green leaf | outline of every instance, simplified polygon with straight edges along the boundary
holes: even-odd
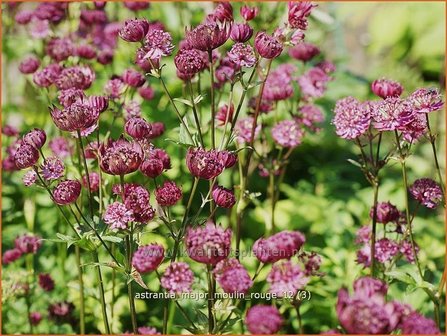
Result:
[[[173,100],[177,102],[183,103],[184,104],[190,107],[193,107],[193,105],[190,100],[179,98],[174,98]]]
[[[415,285],[416,283],[414,279],[406,272],[399,270],[395,270],[387,272],[384,274],[392,278],[408,284]]]
[[[114,236],[102,236],[101,238],[105,241],[107,241],[115,243],[120,243],[124,240],[122,238]]]

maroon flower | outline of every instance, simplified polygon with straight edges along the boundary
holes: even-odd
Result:
[[[10,264],[11,263],[18,259],[23,255],[22,251],[16,248],[10,250],[6,250],[3,254],[2,261],[4,265]]]
[[[298,83],[305,99],[308,100],[311,98],[317,98],[321,97],[324,93],[326,89],[327,84],[331,79],[320,67],[315,67],[310,69],[298,78]]]
[[[42,241],[40,237],[26,234],[25,234],[16,238],[14,244],[15,242],[15,248],[19,250],[22,254],[25,254],[30,253],[35,254],[41,246],[42,245]]]
[[[145,175],[151,178],[154,178],[160,175],[163,171],[164,167],[163,168],[163,163],[161,160],[157,159],[150,159],[143,161],[143,162],[140,167],[141,172]]]
[[[430,88],[432,89],[421,88],[412,93],[409,98],[408,98],[414,110],[420,113],[427,113],[439,110],[443,107],[444,104],[442,100],[442,97],[437,89]]]
[[[161,286],[166,289],[170,293],[180,294],[191,291],[191,286],[194,280],[194,275],[190,268],[188,264],[183,262],[172,262],[168,267],[163,275],[161,279]]]
[[[53,195],[54,200],[56,204],[63,205],[70,204],[76,201],[80,195],[81,189],[81,183],[76,180],[66,180],[58,184],[54,190]]]
[[[243,18],[247,21],[249,21],[255,18],[257,15],[259,11],[259,8],[257,7],[248,7],[250,6],[243,5],[240,9],[240,13]]]
[[[273,36],[268,35],[264,32],[258,32],[255,38],[254,46],[259,55],[264,58],[268,59],[272,59],[278,57],[281,53],[283,49],[283,46],[279,40]]]
[[[67,107],[61,110],[55,107],[50,110],[51,117],[58,128],[64,131],[74,132],[75,131],[81,131],[87,129],[96,124],[98,120],[99,116],[99,111],[93,108],[86,100],[81,100],[83,101],[78,101]]]
[[[104,91],[106,95],[113,99],[119,99],[124,92],[125,88],[125,84],[122,80],[118,78],[114,78],[114,79],[109,80],[104,87]]]
[[[130,68],[125,70],[122,76],[122,78],[123,82],[130,86],[135,88],[140,87],[145,83],[145,78],[142,74],[135,70]]]
[[[94,172],[90,172],[88,176],[89,176],[90,186],[90,191],[95,192],[99,190],[100,181],[100,177],[98,173]],[[84,188],[88,188],[89,184],[88,182],[87,175],[83,175],[82,178],[82,184]]]
[[[239,42],[243,43],[249,40],[253,35],[253,29],[249,24],[245,23],[233,23],[232,26],[230,34],[230,38],[235,42]]]
[[[256,241],[253,246],[253,251],[256,257],[263,263],[272,263],[282,259],[288,259],[297,254],[299,250],[305,241],[304,235],[298,231],[282,231],[268,238],[261,238]]]
[[[26,134],[23,137],[23,142],[36,148],[37,149],[39,149],[45,144],[46,140],[46,134],[44,130],[38,128],[34,128],[34,129],[30,131]]]
[[[193,49],[180,49],[174,59],[175,64],[178,70],[183,74],[187,75],[192,76],[204,69],[208,65],[204,61],[203,55],[199,50]]]
[[[25,9],[18,11],[14,18],[17,23],[23,25],[25,25],[29,23],[33,17],[34,15],[34,11]]]
[[[66,89],[59,91],[58,98],[59,101],[62,106],[67,107],[78,101],[81,101],[86,98],[86,96],[83,90],[76,88],[68,88],[70,89]]]
[[[316,56],[320,54],[320,49],[316,46],[313,44],[305,42],[302,42],[293,47],[289,49],[289,55],[293,58],[305,62],[310,60]]]
[[[49,292],[53,290],[55,285],[55,283],[53,279],[50,274],[44,274],[42,273],[38,275],[38,282],[40,287],[45,291]]]
[[[248,117],[240,119],[236,122],[235,133],[237,136],[237,141],[241,143],[245,143],[243,142],[250,143],[251,141],[252,130],[253,124],[253,117]],[[253,138],[256,139],[261,129],[261,125],[260,124],[256,126]]]
[[[413,198],[425,206],[430,209],[436,208],[443,198],[442,190],[440,186],[433,180],[428,178],[422,178],[417,180],[409,187],[409,191]]]
[[[73,313],[75,309],[75,307],[72,302],[65,301],[64,302],[60,302],[52,304],[48,307],[48,315],[50,319],[55,321],[57,323],[67,323],[65,322],[72,323],[73,321]]]
[[[307,29],[308,21],[308,17],[311,13],[312,9],[317,6],[307,1],[295,1],[297,2],[290,1],[288,5],[289,10],[288,15],[288,19],[290,27],[303,30]]]
[[[375,243],[375,259],[381,263],[384,263],[391,260],[399,251],[399,245],[394,241],[387,238],[382,238]]]
[[[248,309],[245,319],[245,323],[247,327],[251,334],[276,334],[280,330],[283,323],[283,319],[279,311],[275,306],[271,306],[258,304]]]
[[[222,22],[227,21],[233,22],[233,9],[230,2],[225,2],[223,1],[218,4],[214,10],[212,16],[213,16],[218,20]]]
[[[202,148],[189,148],[187,154],[186,159],[186,163],[189,170],[193,176],[204,179],[208,180],[216,177],[221,174],[224,168],[225,168],[224,163],[219,157],[219,152],[215,150],[208,151]]]
[[[378,223],[381,223],[386,224],[390,222],[393,222],[399,219],[400,213],[398,209],[393,205],[389,202],[382,202],[377,205],[376,218]],[[372,220],[374,213],[374,208],[372,207],[370,211],[370,216]]]
[[[219,152],[219,158],[222,162],[225,168],[230,168],[234,166],[237,161],[237,155],[233,152],[228,151],[224,150]]]
[[[142,41],[147,34],[149,29],[149,22],[145,19],[131,19],[125,21],[124,25],[119,32],[119,36],[124,40],[128,42],[138,42]]]
[[[407,335],[411,334],[430,335],[437,334],[441,334],[441,333],[435,322],[431,319],[427,318],[420,314],[416,312],[411,312],[408,316],[404,317],[402,324],[402,334]]]
[[[143,273],[148,273],[156,270],[163,260],[164,258],[164,249],[161,245],[155,244],[151,244],[144,246],[140,246],[137,250],[133,255],[132,260],[132,265],[138,272]]]
[[[276,144],[283,147],[290,148],[298,146],[301,142],[304,135],[304,131],[296,121],[292,120],[283,120],[275,125],[272,129],[272,137]]]
[[[34,326],[35,326],[39,325],[42,319],[42,317],[41,313],[37,312],[31,312],[29,315],[29,319],[31,324]]]
[[[118,202],[114,202],[108,205],[103,215],[103,219],[106,224],[109,225],[111,230],[126,230],[128,227],[128,223],[134,221],[133,211],[129,209],[122,203]]]
[[[153,219],[155,215],[155,210],[151,206],[149,202],[150,198],[150,194],[143,186],[136,184],[126,184],[124,190],[124,203],[127,209],[131,210],[136,222],[142,223],[146,223]]]
[[[342,138],[349,139],[354,139],[364,134],[368,129],[371,121],[371,117],[368,109],[353,97],[346,97],[336,102],[335,110],[334,108],[335,115],[332,121],[336,128],[336,134]]]
[[[218,283],[224,291],[226,293],[241,293],[245,294],[253,286],[253,282],[244,266],[235,258],[225,259],[219,262],[214,268],[213,273]]]
[[[242,43],[236,43],[227,54],[229,59],[236,65],[239,67],[253,67],[256,62],[256,57],[253,49],[250,45],[246,45]]]
[[[382,101],[376,105],[376,107],[373,112],[372,116],[374,120],[374,126],[377,130],[382,131],[391,131],[399,129],[404,129],[406,125],[412,122],[415,113],[408,101],[397,98],[387,98]]]
[[[163,185],[162,186],[157,188],[155,192],[156,199],[159,205],[162,206],[172,206],[178,202],[182,197],[182,190],[172,181],[165,181]]]
[[[398,82],[386,79],[382,78],[384,79],[379,79],[374,81],[371,85],[371,88],[374,94],[381,98],[385,99],[389,97],[400,97],[403,91],[403,89],[402,85]]]
[[[197,27],[191,30],[186,33],[186,39],[188,43],[192,48],[197,49],[203,51],[210,51],[215,49],[219,47],[225,43],[229,39],[231,25],[226,21],[224,23],[216,22],[210,22],[203,24],[198,25]]]
[[[169,155],[163,149],[155,148],[151,148],[148,154],[148,159],[157,159],[162,161],[163,163],[163,168],[166,169],[166,170],[171,168],[171,161]]]
[[[63,69],[55,80],[54,83],[59,90],[64,90],[74,88],[84,90],[88,89],[91,85],[95,78],[95,74],[90,67],[82,66],[76,66]]]
[[[86,44],[82,44],[78,46],[77,45],[75,53],[78,57],[90,60],[96,58],[97,54],[96,51],[93,46]]]
[[[154,97],[154,91],[152,87],[148,86],[146,87],[142,87],[138,89],[138,92],[143,99],[148,100],[152,100]]]
[[[139,139],[148,137],[150,135],[151,129],[151,125],[143,119],[141,118],[129,118],[124,127],[125,130],[127,134],[128,134],[135,139]]]
[[[62,67],[58,64],[49,64],[49,65],[42,69],[43,70],[36,71],[33,75],[33,82],[40,87],[47,87],[54,83],[54,82],[58,77],[61,71],[62,71]]]
[[[41,167],[42,171],[43,178],[48,181],[60,179],[64,174],[65,167],[62,161],[62,160],[57,157],[53,156],[54,157],[49,157],[45,159]]]
[[[17,150],[13,156],[15,165],[18,169],[23,169],[31,167],[36,164],[39,158],[39,153],[37,149],[35,147],[28,144],[22,144]]]
[[[230,190],[221,186],[217,186],[213,189],[212,193],[212,197],[218,207],[229,208],[233,207],[236,202],[236,199],[234,195],[233,191]]]
[[[150,7],[150,3],[149,2],[141,1],[125,1],[124,4],[125,7],[132,11],[138,11],[146,9]]]
[[[12,125],[7,124],[2,127],[2,134],[3,134],[9,137],[15,137],[19,135],[19,131],[16,127]]]
[[[137,142],[125,140],[123,137],[115,141],[111,141],[106,144],[102,144],[99,149],[100,155],[100,165],[102,170],[108,174],[115,175],[122,175],[131,173],[137,170],[141,163],[143,156],[141,147]]]
[[[33,56],[30,56],[22,61],[19,65],[19,71],[24,74],[31,74],[35,72],[39,67],[40,65],[40,60]]]
[[[144,53],[143,59],[159,59],[163,56],[170,56],[175,46],[172,43],[172,38],[169,33],[159,29],[150,29],[145,38],[144,42],[143,47],[138,49]]]
[[[74,55],[74,50],[75,52],[74,46],[71,40],[67,38],[54,38],[49,41],[46,47],[46,52],[54,61],[59,62],[66,60],[70,56]]]
[[[25,186],[29,187],[29,186],[33,185],[36,181],[37,177],[37,173],[33,170],[29,170],[23,177],[22,180]]]
[[[219,126],[223,126],[228,122],[231,124],[233,120],[234,109],[234,105],[232,103],[229,109],[227,104],[226,104],[222,106],[221,106],[217,112],[216,115],[216,120],[220,121],[219,122]]]
[[[49,146],[54,155],[55,155],[63,159],[71,155],[72,151],[72,148],[66,138],[62,137],[56,137],[49,141]]]
[[[162,135],[165,131],[165,127],[163,123],[161,122],[155,122],[151,124],[151,132],[149,136],[150,139],[153,139],[158,137]]]
[[[270,285],[269,292],[275,294],[279,297],[283,297],[291,295],[296,295],[299,290],[304,288],[309,281],[309,279],[302,268],[299,264],[294,264],[290,259],[285,261],[279,262],[273,264],[272,268],[267,277],[267,281]]]

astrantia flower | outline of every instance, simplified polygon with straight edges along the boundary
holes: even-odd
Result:
[[[151,245],[140,246],[137,250],[133,255],[132,260],[132,265],[138,272],[143,273],[147,273],[156,270],[163,260],[164,258],[164,249],[161,245],[155,244],[149,244]]]
[[[179,294],[191,291],[191,286],[194,280],[194,275],[190,268],[188,264],[184,262],[172,262],[168,267],[163,275],[161,279],[161,286],[171,293]]]
[[[132,100],[123,105],[124,109],[125,115],[124,119],[127,121],[131,118],[138,117],[139,119],[142,115],[141,110],[141,106],[139,102],[135,100]]]
[[[132,211],[135,221],[142,223],[146,223],[153,219],[155,215],[155,211],[149,203],[150,197],[149,191],[141,185],[137,184],[125,184],[124,191],[124,201],[126,208]]]
[[[316,5],[310,2],[306,1],[290,1],[288,4],[288,21],[291,28],[294,28],[304,30],[308,27],[308,16],[310,15],[312,10]]]
[[[283,323],[283,319],[280,313],[276,307],[266,305],[258,304],[248,309],[245,319],[245,323],[248,329],[251,334],[275,334],[280,330]]]
[[[224,229],[210,222],[208,222],[204,227],[188,228],[185,240],[187,252],[190,258],[198,262],[208,264],[214,265],[228,256],[230,252],[232,231],[229,229],[224,230]]]
[[[25,25],[29,23],[33,17],[34,13],[34,11],[25,9],[22,9],[17,12],[14,18],[16,22],[17,23],[21,25]]]
[[[230,168],[234,166],[237,161],[237,156],[234,152],[223,150],[218,153],[219,158],[222,162],[225,168]]]
[[[15,166],[19,169],[23,169],[31,167],[36,164],[39,158],[39,153],[37,149],[35,147],[28,144],[22,144],[17,150],[14,154],[14,157],[13,155]]]
[[[13,262],[21,257],[23,253],[20,250],[16,248],[12,249],[4,251],[2,258],[2,263],[5,265],[9,264]]]
[[[157,329],[153,327],[149,327],[143,326],[145,327],[139,327],[137,330],[138,334],[145,335],[160,335],[161,333],[157,331]],[[141,4],[145,4],[149,5],[149,3],[143,3]],[[138,2],[136,3],[141,3],[139,2]]]
[[[238,66],[243,67],[252,67],[256,64],[256,59],[253,48],[250,45],[241,43],[236,43],[227,54],[229,58],[232,62]]]
[[[38,282],[40,287],[45,291],[49,292],[53,290],[55,285],[54,281],[51,276],[50,274],[46,274],[42,273],[38,275]]]
[[[113,99],[119,99],[124,92],[125,88],[125,83],[120,79],[119,78],[115,78],[108,81],[104,87],[104,93],[108,96]]]
[[[250,7],[246,5],[244,5],[240,8],[240,12],[241,16],[246,20],[244,21],[249,21],[255,18],[259,12],[259,8],[257,7]]]
[[[102,170],[108,174],[113,175],[122,175],[131,173],[137,170],[142,162],[143,156],[142,150],[140,146],[137,142],[127,140],[121,137],[120,139],[101,145],[99,149],[100,155],[100,165]]]
[[[413,263],[415,260],[415,255],[414,255],[411,241],[407,240],[403,240],[400,244],[399,250],[405,257],[408,262]],[[416,255],[419,251],[419,245],[418,247],[415,243],[415,247]]]
[[[145,79],[143,75],[137,71],[129,68],[124,71],[122,77],[123,82],[130,86],[135,88],[140,87],[145,83]]]
[[[297,254],[301,247],[305,241],[304,235],[298,231],[283,231],[267,238],[261,238],[256,241],[253,246],[253,252],[258,259],[259,260],[264,263],[272,263],[282,259],[288,259]]]
[[[148,86],[146,87],[142,87],[138,89],[138,92],[143,99],[148,100],[152,100],[154,97],[154,91],[152,87]]]
[[[435,321],[427,318],[417,312],[413,312],[404,318],[402,325],[402,334],[406,335],[409,334],[416,334],[425,335],[440,334],[440,331],[436,325]]]
[[[358,244],[367,244],[370,242],[371,236],[371,227],[368,225],[366,225],[362,227],[357,231],[355,243]]]
[[[75,180],[67,180],[59,183],[56,187],[53,192],[53,197],[56,204],[63,205],[69,204],[75,202],[79,196],[81,191],[81,185],[79,181]]]
[[[93,126],[98,121],[99,117],[99,112],[91,107],[86,100],[82,101],[78,101],[67,107],[61,110],[55,107],[50,110],[50,114],[54,122],[58,128],[64,131],[74,132],[75,131],[81,131]]]
[[[246,42],[252,37],[253,33],[253,28],[249,25],[246,23],[233,23],[231,29],[230,37],[234,42],[238,42],[242,43]]]
[[[55,155],[63,159],[71,155],[72,151],[72,148],[65,137],[56,137],[49,141],[49,146],[54,155]]]
[[[220,2],[214,9],[213,13],[210,15],[214,18],[221,22],[228,21],[232,22],[233,20],[233,9],[230,2]]]
[[[19,71],[24,74],[31,74],[35,72],[39,67],[40,66],[40,62],[36,57],[32,56],[30,56],[22,61],[19,65]]]
[[[218,122],[219,126],[223,126],[228,122],[232,123],[233,116],[234,112],[234,106],[232,103],[229,109],[227,103],[219,108],[216,114],[216,120],[220,121]]]
[[[387,223],[395,221],[399,219],[400,213],[398,209],[393,205],[389,202],[382,202],[377,204],[376,219],[378,223],[387,224]],[[370,218],[373,219],[374,209],[375,208],[371,208],[370,213]]]
[[[304,135],[304,132],[300,126],[296,121],[292,120],[283,120],[275,125],[272,129],[272,137],[276,144],[283,147],[290,148],[298,146],[301,142]]]
[[[7,124],[3,126],[1,130],[2,134],[3,134],[10,137],[14,137],[18,135],[19,133],[19,131],[15,126]]]
[[[426,89],[428,88],[420,88],[411,94],[409,98],[410,103],[415,111],[421,113],[427,113],[439,110],[443,107],[444,103],[443,103],[441,94],[439,93],[438,89],[434,88]]]
[[[203,24],[198,25],[197,27],[191,30],[186,32],[186,39],[188,43],[192,48],[197,49],[203,51],[210,51],[219,47],[225,43],[229,39],[231,25],[226,21],[222,23],[218,22],[210,22]]]
[[[24,254],[30,253],[35,254],[41,246],[42,245],[42,241],[40,237],[26,234],[25,234],[16,238],[14,242],[16,248]]]
[[[317,67],[324,71],[326,74],[330,74],[336,71],[336,66],[331,62],[327,60],[324,60],[316,64],[316,68]]]
[[[245,142],[250,144],[252,131],[253,121],[254,121],[253,117],[247,117],[245,118],[240,119],[236,122],[235,133],[236,133],[238,142],[243,143]],[[257,125],[255,129],[254,135],[254,139],[257,137],[261,129],[261,125]]]
[[[124,40],[128,42],[137,42],[142,41],[148,32],[149,28],[149,22],[145,19],[129,19],[131,20],[126,20],[119,32],[119,36]]]
[[[190,147],[187,152],[186,159],[186,164],[189,170],[193,176],[204,179],[208,180],[216,177],[221,174],[225,167],[223,162],[220,159],[218,150],[210,150],[208,151],[202,148],[196,148]]]
[[[313,44],[305,42],[302,42],[293,47],[289,49],[289,55],[293,58],[305,62],[310,60],[316,56],[320,54],[320,49],[316,46]]]
[[[171,168],[171,161],[169,156],[165,150],[158,148],[151,148],[148,154],[148,159],[157,159],[162,161],[163,163],[163,168],[166,169],[166,170]]]
[[[31,312],[29,315],[29,320],[32,325],[35,326],[39,325],[42,319],[42,314],[38,312]]]
[[[82,186],[83,184],[84,188],[88,188],[89,186],[89,181],[90,183],[90,189],[93,193],[94,192],[98,191],[100,183],[100,177],[98,173],[94,172],[89,172],[89,177],[87,180],[87,175],[82,176]]]
[[[414,116],[414,111],[408,101],[397,98],[387,98],[377,104],[372,115],[374,122],[374,126],[377,130],[382,131],[391,131],[404,128],[408,124],[413,120]]]
[[[172,181],[165,181],[164,184],[156,189],[155,194],[157,202],[160,206],[172,206],[180,200],[182,196],[182,190]]]
[[[78,101],[82,101],[87,97],[82,89],[74,88],[67,88],[69,89],[60,90],[58,95],[58,99],[61,105],[65,107],[67,107]]]
[[[433,180],[428,178],[422,178],[417,180],[410,186],[409,191],[413,198],[428,208],[432,209],[436,208],[443,198],[442,194],[442,190],[440,186]]]
[[[391,260],[399,251],[399,245],[394,241],[387,238],[383,238],[375,242],[375,259],[377,259],[380,263],[384,263]]]
[[[135,56],[135,64],[139,67],[144,71],[147,72],[151,72],[152,69],[158,69],[160,66],[160,58],[151,58],[147,56],[147,52],[143,48],[139,48],[136,53]]]
[[[224,291],[226,293],[232,294],[237,292],[237,294],[241,293],[245,294],[252,287],[253,283],[247,271],[243,265],[235,258],[221,260],[215,267],[213,271],[214,276],[217,282]]]
[[[88,89],[90,87],[96,76],[94,71],[90,67],[84,66],[73,66],[62,70],[54,82],[59,90],[64,90],[68,89],[73,88],[84,90]]]
[[[263,97],[260,102],[259,107],[259,112],[262,113],[268,113],[273,110],[273,108],[274,102],[272,101],[267,100]],[[257,97],[252,97],[248,102],[248,108],[249,108],[251,112],[254,112],[256,110],[257,106]]]
[[[29,170],[23,177],[23,179],[22,179],[25,186],[27,186],[27,187],[32,185],[36,182],[37,176],[36,172],[33,170]]]
[[[356,261],[358,264],[362,264],[365,267],[369,267],[371,264],[371,249],[370,245],[366,244],[365,244],[357,251],[356,256]]]
[[[82,45],[77,46],[75,50],[75,53],[78,57],[90,60],[95,58],[97,55],[96,51],[93,46],[86,44],[80,44]]]
[[[281,53],[283,49],[283,45],[278,39],[263,32],[258,32],[255,38],[254,46],[259,55],[264,58],[268,59],[272,59],[278,57]]]
[[[303,263],[304,267],[304,273],[308,276],[316,275],[320,275],[322,274],[317,272],[320,268],[322,260],[321,256],[319,255],[315,252],[303,252],[298,256],[299,260]]]
[[[346,139],[354,139],[364,134],[368,129],[371,121],[371,117],[368,110],[358,101],[352,97],[347,97],[337,101],[334,109],[335,115],[332,121],[336,128],[337,135]]]
[[[45,144],[46,140],[46,134],[44,130],[36,128],[34,128],[34,129],[30,131],[23,136],[23,142],[32,146],[38,149],[42,147]]]
[[[293,118],[299,123],[310,128],[310,129],[314,131],[319,129],[315,126],[315,124],[323,122],[325,118],[323,113],[320,108],[315,105],[309,104],[301,106],[298,109],[298,115]]]
[[[74,55],[74,47],[73,43],[70,39],[66,38],[54,38],[48,42],[46,48],[46,52],[54,61],[59,62],[66,60],[70,56]]]
[[[150,7],[150,3],[149,2],[141,1],[126,1],[122,4],[124,4],[124,6],[130,10],[134,11],[138,11],[146,9]]]
[[[48,317],[55,322],[60,324],[70,322],[68,323],[73,323],[73,316],[72,316],[75,309],[75,307],[72,302],[65,301],[64,302],[60,302],[52,304],[48,307]]]
[[[208,65],[204,61],[202,54],[199,50],[193,49],[180,49],[176,55],[174,59],[175,64],[177,68],[181,73],[192,76],[204,69]]]
[[[236,199],[233,191],[230,190],[221,186],[215,186],[212,192],[212,197],[217,206],[225,208],[229,208],[233,207],[236,202]]]
[[[158,176],[162,173],[164,169],[162,160],[157,159],[148,159],[144,161],[143,161],[140,167],[141,172],[145,175],[151,178],[154,178]]]
[[[57,78],[62,70],[62,67],[58,64],[49,64],[49,65],[42,69],[43,70],[36,71],[33,75],[33,82],[40,87],[49,87]]]
[[[61,178],[64,174],[65,167],[64,164],[60,158],[52,156],[54,157],[49,157],[45,159],[41,167],[42,171],[42,176],[43,176],[45,180],[49,181],[54,180]]]
[[[111,230],[124,230],[128,228],[128,223],[134,221],[133,212],[127,208],[124,204],[116,201],[110,204],[106,209],[103,216],[103,219],[106,224],[109,225]]]
[[[269,292],[275,294],[279,297],[289,297],[296,294],[298,290],[303,289],[309,280],[299,264],[294,264],[289,260],[281,262],[275,263],[272,268],[267,277],[267,281],[270,285]]]
[[[135,139],[139,139],[148,137],[150,134],[151,130],[151,126],[147,121],[142,118],[134,117],[136,118],[132,118],[128,119],[124,127],[126,133]]]
[[[37,7],[34,12],[34,14],[38,19],[43,20],[48,20],[51,22],[56,24],[61,22],[66,16],[68,9],[68,3],[64,3],[58,2],[60,3],[50,2],[41,2]]]
[[[145,55],[144,56],[145,59],[158,59],[164,56],[168,56],[173,52],[174,46],[172,43],[172,38],[170,34],[162,30],[154,29],[150,29],[145,38],[143,46],[140,50],[144,51]]]
[[[402,85],[398,82],[386,79],[379,79],[375,81],[371,84],[371,88],[374,94],[381,98],[385,99],[389,97],[400,97],[403,91],[403,89]]]
[[[302,93],[307,100],[311,98],[317,98],[322,97],[326,89],[326,86],[330,78],[323,70],[318,67],[315,67],[310,69],[298,78],[298,83],[300,87]]]

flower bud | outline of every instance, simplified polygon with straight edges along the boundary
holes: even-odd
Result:
[[[44,130],[36,128],[33,129],[23,136],[23,142],[36,148],[37,149],[39,149],[45,144],[46,140],[46,134]]]
[[[213,189],[212,194],[213,199],[215,202],[217,206],[224,208],[229,208],[233,207],[236,202],[235,196],[233,192],[233,191],[230,190],[226,188],[219,186],[218,186]]]
[[[398,82],[386,79],[377,79],[379,80],[375,80],[371,85],[371,88],[374,94],[384,99],[388,97],[400,97],[403,91],[403,89],[402,85]]]
[[[77,200],[80,194],[81,190],[81,183],[76,180],[67,180],[59,183],[56,187],[53,192],[53,196],[55,203],[61,205],[65,205],[73,203]]]
[[[148,159],[143,162],[140,167],[141,172],[145,175],[151,178],[154,178],[158,176],[162,173],[164,169],[162,161],[158,159]]]
[[[257,7],[250,7],[245,5],[241,7],[240,12],[241,16],[247,21],[249,21],[255,18],[259,12],[259,8]]]
[[[272,59],[278,57],[281,53],[283,49],[282,45],[278,39],[272,36],[270,36],[264,32],[258,32],[255,38],[255,48],[261,57],[268,59]]]
[[[231,30],[230,37],[234,42],[242,42],[242,43],[247,41],[252,37],[253,33],[253,28],[248,25],[249,24],[243,23],[233,23]]]
[[[135,139],[140,139],[148,137],[150,134],[151,129],[151,125],[144,120],[144,119],[136,117],[132,118],[130,118],[126,123],[124,128],[125,128],[126,133]]]
[[[145,79],[143,75],[137,71],[136,71],[132,69],[126,69],[123,74],[122,77],[123,82],[130,86],[135,88],[140,87],[145,83]]]
[[[37,149],[33,146],[28,144],[22,144],[17,150],[14,155],[14,162],[17,168],[19,169],[23,169],[34,166],[35,165],[39,158],[39,153]]]
[[[124,25],[119,32],[119,36],[124,40],[128,42],[138,42],[142,41],[148,32],[149,28],[149,22],[145,19],[131,19],[125,21]]]
[[[19,71],[24,74],[31,74],[35,72],[39,67],[40,66],[40,62],[36,57],[32,56],[30,56],[22,61],[19,66]]]

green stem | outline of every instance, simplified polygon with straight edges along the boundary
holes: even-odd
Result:
[[[80,150],[83,161],[87,181],[89,198],[89,205],[90,215],[93,220],[94,215],[93,208],[93,199],[91,189],[91,185],[88,167],[85,155],[85,153],[80,130],[77,130],[77,134],[80,147]]]
[[[269,192],[271,200],[271,225],[269,231],[270,235],[271,234],[275,232],[275,214],[274,216],[275,211],[275,207],[276,203],[275,198],[275,180],[274,173],[272,170],[269,175]]]
[[[208,301],[207,299],[208,305],[208,333],[211,334],[213,333],[215,321],[214,320],[213,310],[214,302],[214,288],[212,270],[212,266],[208,264],[207,268],[208,288]]]
[[[189,80],[187,86],[188,84],[190,96],[193,112],[194,117],[196,125],[198,132],[201,145],[203,148],[205,147],[204,143],[203,134],[202,136],[201,125],[198,116],[196,105],[194,100],[194,96],[192,84],[190,80]]]
[[[95,250],[93,253],[93,258],[95,263],[97,264],[96,269],[97,274],[97,279],[99,286],[99,294],[102,312],[106,334],[111,334],[107,315],[107,311],[105,299],[104,288],[103,279],[100,267],[98,254]]]
[[[304,334],[304,332],[303,328],[301,315],[300,310],[300,304],[298,303],[295,304],[296,314],[297,312],[298,328],[299,334]]]
[[[211,48],[208,52],[209,67],[210,75],[210,87],[211,109],[211,144],[213,149],[215,149],[215,112],[216,114],[215,107],[215,103],[214,82],[214,69],[212,55],[212,51]]]
[[[127,285],[130,311],[133,333],[136,334],[137,332],[136,312],[134,298],[132,286],[132,281],[129,281]],[[131,246],[130,235],[127,235],[125,239],[126,240],[127,262],[128,266],[127,271],[130,274],[132,270],[131,262],[132,256],[132,251]]]
[[[373,215],[372,222],[371,243],[371,276],[375,278],[376,274],[375,264],[376,266],[375,253],[376,234],[377,228],[377,213],[378,197],[379,185],[378,181],[374,181],[373,186],[373,191],[374,195],[373,202]]]
[[[78,272],[79,291],[80,299],[80,334],[83,335],[85,334],[85,319],[84,292],[83,271],[82,272],[81,262],[80,249],[78,245],[75,245],[75,249],[76,261]]]
[[[432,149],[435,162],[435,164],[440,184],[442,189],[443,195],[444,201],[445,199],[445,185],[444,185],[441,171],[438,160],[436,148],[436,138],[432,133],[429,120],[429,116],[427,112],[426,114],[426,118],[427,128],[429,132],[429,137]]]

